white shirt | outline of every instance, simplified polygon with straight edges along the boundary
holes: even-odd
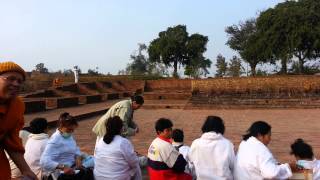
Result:
[[[25,148],[25,152],[24,157],[27,163],[31,169],[36,175],[41,174],[40,158],[46,146],[49,139],[49,138],[48,134],[42,133],[40,134],[30,134],[29,137],[28,141],[26,143]]]
[[[76,142],[72,136],[68,138],[64,138],[61,134],[59,130],[55,130],[57,131],[51,136],[43,153],[40,160],[40,163],[42,167],[46,171],[51,171],[55,170],[58,165],[61,164],[65,165],[69,167],[70,167],[75,164],[75,160],[76,156],[80,156],[81,154],[80,150],[76,143]]]
[[[194,165],[197,177],[197,180],[232,180],[233,176],[232,174],[235,156],[233,144],[228,140],[221,135],[214,132],[206,132],[208,133],[203,133],[201,137],[193,141],[191,147],[189,155],[189,159]]]
[[[270,151],[264,144],[254,137],[250,137],[250,138],[240,143],[236,159],[235,167],[234,176],[236,180],[253,180],[274,179],[286,179],[292,176],[292,173],[289,164],[282,164],[278,165],[278,162],[274,158]]]
[[[312,174],[313,180],[320,180],[320,160],[317,160],[315,159],[311,161],[307,160],[299,160],[297,163],[305,169],[310,169],[312,170]]]
[[[96,145],[95,152],[95,163],[94,172],[95,180],[103,180],[107,179],[120,180],[130,180],[132,176],[136,174],[136,179],[141,179],[141,171],[139,165],[139,160],[130,141],[118,135],[117,134],[109,145],[105,143],[102,137]]]
[[[190,152],[190,147],[186,145],[182,144],[184,143],[173,142],[172,145],[176,148],[180,147],[179,148],[179,153],[181,153],[182,154],[184,158],[188,163],[186,166],[185,171],[185,173],[187,173],[193,176],[195,176],[195,172],[193,171],[195,171],[193,165],[188,158],[189,150]]]

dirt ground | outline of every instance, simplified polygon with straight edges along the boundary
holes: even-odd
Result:
[[[140,109],[134,113],[134,118],[140,129],[140,133],[135,136],[131,139],[137,151],[142,154],[146,154],[149,146],[152,141],[156,136],[154,128],[154,124],[157,119],[161,117],[165,117],[171,119],[174,124],[174,128],[180,128],[184,130],[185,136],[185,144],[191,145],[192,141],[201,135],[201,127],[207,115],[214,115],[219,116],[224,119],[226,129],[225,136],[233,142],[236,148],[237,148],[241,140],[242,136],[251,124],[257,120],[263,120],[269,123],[272,127],[272,140],[269,146],[273,154],[278,161],[283,162],[293,161],[293,158],[290,154],[290,144],[297,138],[302,138],[312,145],[317,158],[320,158],[320,109],[272,109],[260,110],[256,109],[236,110],[194,110],[172,109]],[[78,144],[82,150],[89,153],[93,153],[95,138],[91,130],[96,121],[100,117],[94,117],[80,122],[80,127],[76,130],[75,135]]]

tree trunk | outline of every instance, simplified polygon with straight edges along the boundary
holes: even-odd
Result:
[[[178,77],[177,69],[178,63],[177,59],[175,62],[174,60],[174,68],[173,77],[176,78]]]
[[[250,63],[251,72],[251,76],[256,76],[256,65],[258,64],[253,63],[251,65]]]
[[[304,58],[298,57],[299,61],[299,72],[300,74],[304,74],[305,73],[304,68],[304,61],[305,63]]]
[[[281,58],[281,63],[282,67],[281,65],[281,72],[280,70],[281,74],[287,74],[287,58],[283,58],[282,60]]]

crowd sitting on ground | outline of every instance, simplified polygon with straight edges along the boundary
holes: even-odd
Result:
[[[47,119],[37,118],[30,122],[30,126],[22,129],[24,106],[23,101],[17,96],[19,88],[25,79],[25,72],[21,67],[11,62],[0,63],[0,171],[0,179],[22,178],[26,180],[31,179],[56,179],[60,180],[69,179],[82,179],[86,180],[95,179],[99,180],[110,179],[121,180],[142,179],[141,167],[147,166],[150,180],[173,180],[177,179],[217,180],[221,179],[230,180],[290,179],[295,171],[301,171],[305,174],[311,174],[312,179],[320,180],[320,161],[316,159],[311,146],[301,139],[297,139],[291,146],[291,153],[296,159],[295,163],[286,163],[282,164],[276,161],[268,147],[271,140],[271,126],[265,121],[255,121],[249,128],[238,148],[236,154],[232,142],[224,137],[225,128],[223,120],[216,116],[208,116],[203,124],[201,137],[193,141],[190,148],[183,144],[184,134],[181,129],[173,129],[173,124],[171,120],[164,118],[158,119],[155,124],[156,137],[149,147],[147,156],[142,156],[135,152],[129,137],[139,133],[139,128],[133,120],[133,113],[143,105],[144,101],[142,96],[134,96],[128,100],[121,101],[112,106],[105,115],[99,119],[93,129],[97,137],[93,156],[81,152],[72,134],[78,126],[77,120],[68,113],[61,113],[58,122],[58,127],[49,139]]]

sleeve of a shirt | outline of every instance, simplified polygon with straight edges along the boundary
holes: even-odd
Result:
[[[59,155],[59,147],[56,143],[52,142],[48,142],[47,146],[46,146],[44,151],[42,155],[41,154],[40,163],[41,167],[48,171],[54,171],[59,164],[59,163],[53,160],[52,158],[57,156],[58,153]]]
[[[128,163],[131,169],[132,169],[136,168],[139,164],[139,160],[136,153],[135,152],[133,147],[131,143],[127,140],[123,141],[120,145],[120,147],[123,151],[123,155],[125,159]]]
[[[131,128],[130,126],[129,128],[129,123],[131,120],[131,116],[130,112],[128,112],[127,108],[121,108],[118,110],[118,114],[121,119],[122,119],[123,123],[123,131],[122,135],[125,136],[131,136],[135,135],[135,129]]]
[[[292,176],[292,173],[290,168],[288,164],[282,164],[280,165],[276,164],[276,163],[271,153],[267,151],[264,151],[263,153],[262,151],[258,159],[260,166],[261,173],[264,178],[271,179],[287,179]]]

